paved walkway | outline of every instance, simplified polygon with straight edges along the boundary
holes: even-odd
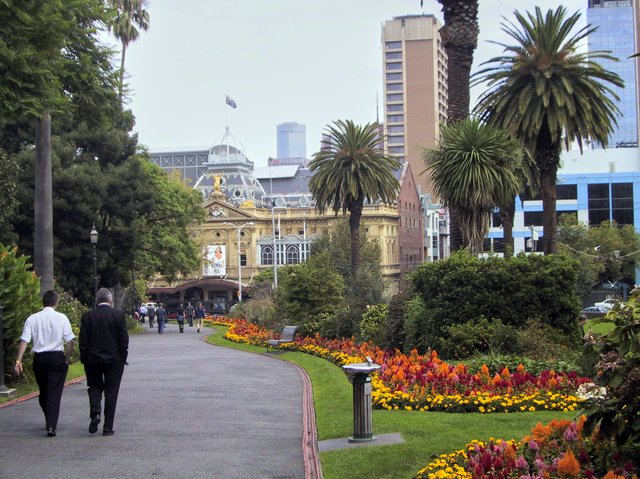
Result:
[[[185,327],[185,334],[179,334],[175,324],[170,324],[163,336],[151,331],[131,336],[129,360],[122,382],[114,426],[115,435],[111,437],[88,433],[88,399],[85,381],[66,387],[63,393],[60,418],[55,438],[46,438],[43,415],[35,398],[0,408],[0,479],[40,478],[168,478],[305,478],[305,461],[303,451],[303,402],[309,399],[303,395],[304,379],[294,366],[280,360],[206,344],[194,328]]]

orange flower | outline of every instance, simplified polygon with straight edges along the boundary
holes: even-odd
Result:
[[[513,445],[509,444],[505,449],[503,453],[504,458],[506,459],[508,464],[511,464],[515,462],[516,458],[516,451]]]
[[[501,373],[502,377],[506,378],[507,379],[509,378],[511,374],[508,368],[506,366],[502,371]]]
[[[624,479],[624,476],[620,476],[616,475],[614,471],[608,471],[606,475],[602,478],[605,479]]]
[[[483,365],[480,371],[482,376],[489,376],[489,370],[485,363]]]
[[[520,363],[517,368],[517,373],[520,374],[524,374],[525,370],[525,367]]]
[[[532,432],[533,439],[537,442],[541,444],[545,442],[548,438],[552,432],[551,427],[543,425],[542,423],[538,422],[531,432]]]
[[[576,458],[571,450],[568,450],[564,455],[558,462],[558,474],[562,477],[576,477],[580,471],[580,465]]]

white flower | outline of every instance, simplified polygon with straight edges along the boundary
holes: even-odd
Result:
[[[594,383],[585,383],[580,385],[576,392],[576,397],[583,400],[602,399],[606,397],[606,388],[599,386]]]

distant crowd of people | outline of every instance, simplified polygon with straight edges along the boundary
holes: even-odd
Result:
[[[191,302],[188,302],[186,308],[182,302],[176,310],[176,318],[179,328],[180,333],[184,333],[185,318],[190,328],[196,325],[197,333],[201,333],[206,312],[201,302],[194,307]],[[157,322],[158,333],[163,334],[168,317],[167,311],[161,302],[156,309],[153,305],[145,305],[143,302],[134,316],[141,325],[148,322],[149,328],[153,328],[155,322]]]

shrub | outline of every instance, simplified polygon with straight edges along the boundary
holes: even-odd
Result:
[[[616,328],[596,339],[589,338],[585,354],[594,366],[591,372],[596,384],[604,388],[604,396],[594,396],[591,400],[591,405],[587,410],[587,421],[585,425],[588,432],[595,434],[602,444],[602,460],[606,467],[614,457],[607,452],[611,451],[615,455],[622,456],[640,466],[640,310],[638,303],[640,290],[635,289],[626,305],[618,306],[608,315],[608,319],[613,319]]]
[[[403,351],[406,336],[405,319],[405,311],[407,303],[416,293],[410,289],[402,292],[398,293],[392,297],[388,306],[387,318],[385,323],[383,340],[381,347],[389,349],[398,349]]]
[[[449,326],[445,331],[448,337],[448,341],[444,341],[440,350],[443,356],[457,359],[466,358],[474,354],[485,353],[491,351],[499,351],[504,353],[515,352],[516,346],[517,330],[513,327],[505,325],[498,319],[489,319],[482,317],[462,324]]]
[[[2,324],[3,334],[4,366],[2,370],[3,374],[11,370],[17,353],[17,348],[26,318],[43,307],[40,298],[40,283],[35,273],[31,271],[31,266],[28,262],[28,256],[17,255],[17,248],[0,245],[0,304],[3,308]],[[25,366],[31,361],[31,355],[25,355]]]
[[[376,304],[378,305],[367,306],[362,318],[360,325],[360,339],[363,341],[372,342],[375,344],[382,344],[386,319],[388,311],[388,306],[385,304]]]
[[[425,319],[428,314],[423,300],[420,295],[415,295],[406,302],[404,321],[406,333],[406,338],[403,351],[407,353],[413,349],[417,350],[424,353],[433,348],[434,339],[425,333],[423,326]]]
[[[60,296],[58,305],[56,309],[57,311],[66,315],[70,321],[73,332],[77,339],[79,337],[80,324],[82,315],[90,309],[81,303],[81,302],[74,298],[70,292],[64,290],[58,286],[56,286],[56,290]],[[79,347],[74,348],[73,359],[74,361],[79,360]]]
[[[536,255],[501,258],[494,257],[479,259],[464,252],[456,252],[446,260],[422,265],[411,277],[417,292],[424,302],[425,314],[412,326],[414,330],[426,335],[430,340],[414,339],[415,345],[429,345],[443,351],[450,339],[449,326],[462,324],[485,317],[500,320],[506,327],[525,328],[528,322],[535,320],[560,332],[573,345],[579,344],[581,334],[578,322],[579,301],[576,292],[577,263],[564,255],[540,256]]]

